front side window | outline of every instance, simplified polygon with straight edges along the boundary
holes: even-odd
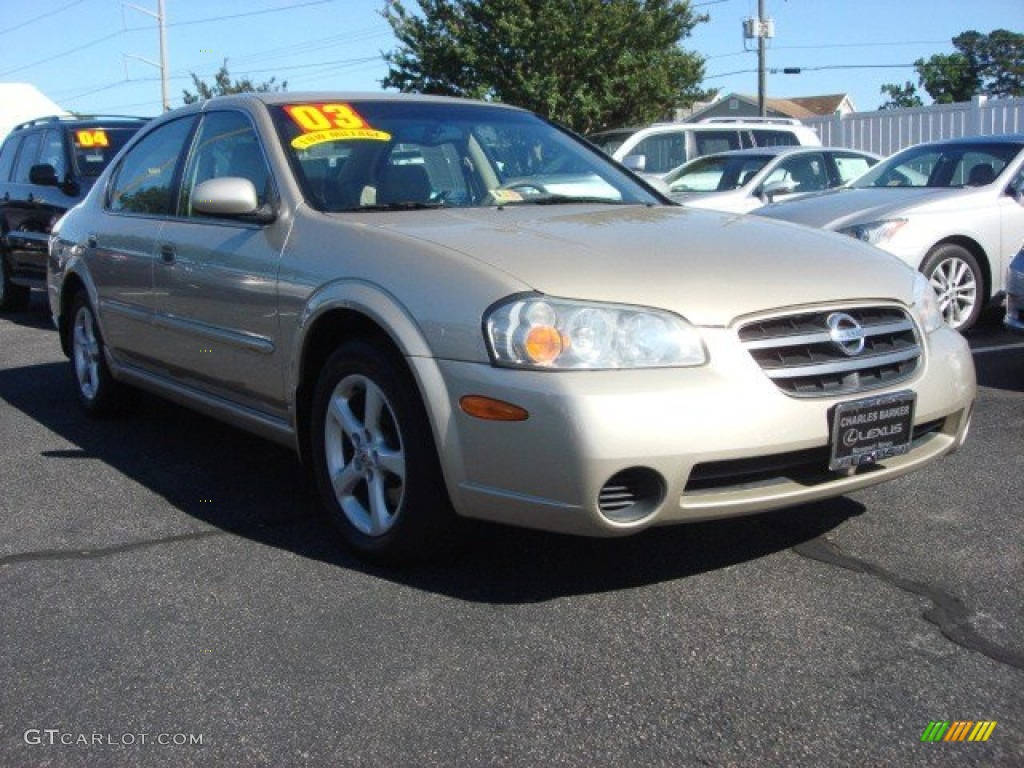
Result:
[[[192,210],[191,201],[196,186],[210,179],[224,177],[241,177],[253,182],[260,206],[265,203],[270,193],[270,172],[255,131],[246,116],[238,112],[225,111],[208,113],[204,116],[190,157],[183,176],[179,213],[187,217],[204,215]]]
[[[187,117],[162,125],[150,133],[131,149],[122,159],[108,191],[108,209],[115,212],[162,215],[170,213],[173,196],[174,175],[179,159],[184,153],[187,139],[197,118]]]
[[[54,168],[57,179],[64,180],[67,170],[67,165],[62,133],[59,129],[54,130],[47,130],[44,135],[39,163],[48,164]]]
[[[823,190],[828,187],[828,183],[823,155],[817,153],[800,155],[782,162],[776,172],[784,172],[783,178],[792,182],[794,193],[804,193]]]
[[[404,210],[428,207],[469,207],[566,202],[651,203],[657,199],[603,153],[532,114],[515,109],[467,104],[408,101],[362,101],[350,103],[300,103],[271,107],[282,143],[308,200],[316,208],[330,212]]]

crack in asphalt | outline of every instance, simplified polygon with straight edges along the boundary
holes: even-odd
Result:
[[[970,611],[961,600],[940,588],[900,576],[883,568],[842,552],[836,544],[820,536],[803,543],[793,546],[792,550],[800,556],[871,576],[904,591],[930,600],[933,605],[923,613],[923,618],[937,626],[945,637],[961,647],[978,652],[998,662],[1024,671],[1024,653],[1004,647],[981,636],[969,623]]]
[[[160,538],[132,542],[99,549],[67,549],[45,550],[21,553],[0,557],[0,567],[18,563],[63,560],[87,560],[101,558],[168,544],[197,540],[234,533],[230,531],[216,529],[199,531]]]

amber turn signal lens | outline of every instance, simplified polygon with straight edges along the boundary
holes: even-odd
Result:
[[[459,402],[461,408],[465,413],[481,419],[497,421],[522,421],[528,419],[529,415],[525,409],[509,403],[484,396],[471,395],[462,397]]]
[[[525,342],[525,352],[534,364],[546,364],[552,362],[560,355],[564,348],[562,336],[556,328],[549,326],[535,326],[529,330]]]

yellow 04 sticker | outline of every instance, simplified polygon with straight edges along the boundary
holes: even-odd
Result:
[[[108,147],[109,141],[105,130],[99,129],[85,129],[76,131],[75,136],[76,145],[83,148]]]
[[[291,145],[299,149],[304,149],[319,143],[336,140],[367,140],[388,141],[392,137],[388,133],[373,129],[350,105],[335,103],[285,105],[284,110],[304,133],[292,140]]]

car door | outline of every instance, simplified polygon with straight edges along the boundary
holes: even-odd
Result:
[[[237,111],[216,111],[204,113],[183,173],[177,216],[168,221],[158,236],[155,278],[157,324],[162,328],[161,355],[170,373],[181,383],[278,417],[285,414],[283,375],[278,339],[277,281],[280,256],[288,234],[288,222],[279,219],[266,225],[242,218],[207,216],[192,208],[195,187],[208,178],[241,177],[252,181],[262,204],[272,204],[275,196],[274,182],[260,140],[247,115]]]
[[[86,262],[98,295],[98,309],[107,346],[119,362],[151,370],[160,370],[160,337],[154,324],[155,303],[153,277],[157,238],[175,202],[176,177],[197,117],[189,116],[162,125],[147,134],[119,160],[105,192],[102,209],[93,229],[86,233]]]

